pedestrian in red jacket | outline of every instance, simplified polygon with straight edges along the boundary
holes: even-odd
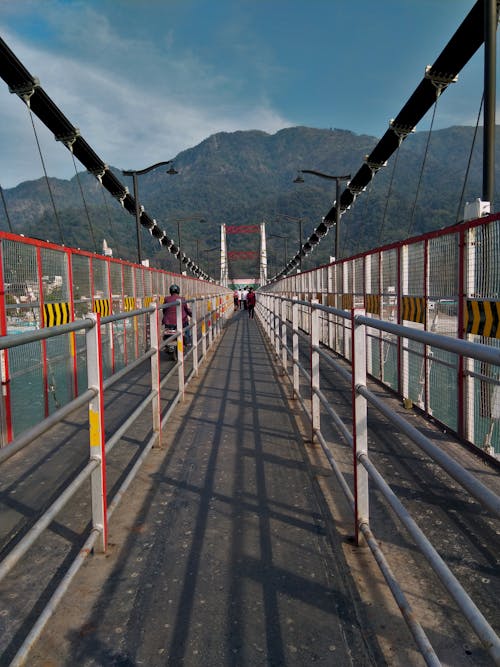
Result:
[[[254,310],[256,301],[256,297],[255,292],[254,292],[252,287],[249,287],[247,297],[247,307],[249,315],[249,318],[254,318]]]

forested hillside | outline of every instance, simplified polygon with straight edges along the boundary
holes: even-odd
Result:
[[[377,138],[337,129],[322,130],[294,126],[271,135],[258,131],[245,131],[212,135],[200,144],[179,154],[174,161],[178,175],[170,176],[161,168],[139,177],[140,202],[168,235],[176,241],[179,218],[183,250],[216,276],[218,267],[219,224],[244,225],[266,222],[270,274],[282,267],[286,250],[289,257],[296,253],[299,245],[299,223],[278,216],[283,215],[302,219],[303,238],[307,238],[330,208],[335,198],[335,182],[305,175],[303,184],[293,183],[298,169],[311,169],[334,175],[355,173],[377,142]],[[342,218],[341,253],[345,256],[412,235],[454,224],[462,215],[464,203],[481,196],[482,185],[481,134],[477,139],[473,155],[474,127],[454,127],[432,133],[418,132],[408,137],[386,167],[379,172],[366,192],[362,193]],[[85,172],[68,181],[50,178],[50,193],[44,178],[24,183],[3,192],[6,207],[0,207],[0,228],[84,249],[101,252],[104,238],[116,256],[136,261],[135,220],[99,184],[95,177]],[[149,257],[152,264],[175,270],[179,263],[142,230],[143,255]],[[330,233],[303,264],[305,268],[325,262],[333,252],[334,234]],[[233,234],[228,237],[229,250],[258,250],[258,234]],[[232,276],[256,272],[257,259],[232,261],[229,272]],[[114,169],[119,178],[133,191],[131,179]],[[138,156],[138,168],[149,165],[148,156]]]

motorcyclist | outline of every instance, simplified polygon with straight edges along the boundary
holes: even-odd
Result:
[[[185,329],[189,323],[189,319],[192,315],[192,312],[184,298],[180,297],[180,288],[177,284],[172,284],[169,289],[170,295],[164,298],[164,303],[167,304],[180,300],[182,304],[182,325],[186,341],[186,345],[191,345],[191,333],[190,329]],[[164,309],[162,323],[167,328],[176,329],[177,325],[176,312],[176,307],[169,307]]]

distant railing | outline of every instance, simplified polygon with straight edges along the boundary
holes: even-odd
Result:
[[[500,349],[415,329],[366,316],[364,309],[355,308],[344,310],[319,304],[317,300],[307,301],[259,291],[257,313],[274,351],[293,387],[294,396],[300,403],[311,424],[313,438],[319,442],[346,497],[353,513],[357,544],[364,539],[371,550],[427,665],[441,665],[421,625],[416,619],[409,603],[370,527],[369,489],[371,484],[375,486],[403,524],[447,591],[496,663],[500,665],[500,639],[488,622],[385,480],[370,457],[368,447],[369,423],[367,409],[368,404],[378,411],[452,477],[495,518],[500,518],[500,498],[367,388],[370,348],[368,329],[425,345],[500,369]],[[337,406],[329,401],[322,390],[321,367],[330,367],[351,385],[352,405],[352,430],[347,426],[339,415]],[[350,327],[351,371],[347,370],[326,347],[321,345],[325,327],[332,317],[348,322]],[[354,480],[352,490],[340,468],[322,427],[330,419],[353,452],[353,469],[349,476]],[[301,355],[300,342],[306,346]]]

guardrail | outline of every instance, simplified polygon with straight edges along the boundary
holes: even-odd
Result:
[[[363,309],[344,310],[322,305],[317,301],[307,301],[259,292],[256,312],[273,349],[293,387],[294,397],[298,399],[311,424],[313,437],[319,442],[344,493],[353,513],[357,545],[365,539],[379,567],[426,663],[435,666],[441,664],[421,625],[416,620],[410,604],[395,577],[370,527],[369,496],[370,483],[375,485],[409,533],[420,551],[496,663],[500,665],[500,639],[488,622],[385,480],[369,456],[367,408],[368,404],[381,413],[450,475],[472,496],[495,517],[500,517],[500,498],[408,422],[379,399],[367,386],[367,359],[369,352],[367,327],[425,344],[475,360],[500,367],[500,349],[456,339],[368,317]],[[322,323],[320,313],[332,316],[348,321],[351,328],[351,368],[350,372],[320,344]],[[320,360],[332,368],[351,384],[352,395],[352,433],[321,390]],[[353,492],[349,486],[322,431],[322,407],[353,451]],[[300,341],[305,342],[310,361],[308,366],[301,362]],[[301,378],[305,379],[309,388],[307,396],[301,394]]]
[[[266,292],[291,298],[296,295],[304,301],[319,300],[323,305],[340,309],[363,308],[374,318],[446,336],[483,344],[500,349],[500,289],[497,258],[500,250],[500,214],[497,213],[366,251],[324,266],[292,274],[265,287]],[[393,336],[369,327],[370,350],[368,360],[368,372],[438,422],[489,456],[500,458],[500,374],[496,366],[464,359],[446,351],[406,338]],[[328,346],[349,359],[351,331],[350,321],[331,316]]]
[[[68,324],[37,330],[27,333],[0,337],[0,351],[75,332],[85,332],[88,387],[84,392],[35,426],[26,430],[0,450],[0,464],[21,451],[77,410],[88,404],[89,428],[89,460],[81,471],[0,563],[0,581],[4,579],[81,487],[90,478],[92,516],[90,533],[80,551],[11,663],[11,667],[24,664],[28,653],[81,565],[94,547],[103,552],[107,549],[108,521],[152,447],[161,445],[161,433],[175,406],[183,397],[186,384],[198,373],[199,365],[221,333],[223,320],[226,315],[223,299],[214,299],[215,308],[205,306],[206,297],[189,300],[193,314],[189,326],[183,330],[181,301],[160,305],[155,304],[148,307],[125,313],[103,317],[96,313],[89,313],[85,318]],[[130,364],[105,380],[103,372],[103,349],[101,343],[101,331],[106,325],[141,315],[146,315],[149,345],[144,353]],[[104,426],[105,414],[104,391],[149,359],[150,365],[151,389],[138,406],[109,438],[105,438]],[[108,506],[108,492],[106,486],[106,458],[114,447],[150,404],[152,408],[152,434],[145,446]],[[160,341],[160,320],[161,310],[176,307],[177,331],[173,336],[177,343],[177,360],[162,379],[160,375],[160,353],[169,341]],[[162,415],[160,402],[161,390],[175,373],[178,379],[177,391],[166,412]],[[186,353],[182,339],[187,328],[191,331],[193,344]],[[187,373],[186,360],[192,356],[192,369]],[[205,313],[197,318],[197,312]]]

